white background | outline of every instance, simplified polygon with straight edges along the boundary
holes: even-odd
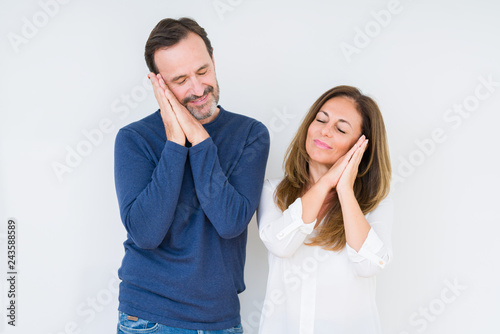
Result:
[[[395,260],[378,277],[377,299],[384,333],[499,333],[500,298],[498,257],[500,253],[498,208],[500,183],[496,132],[500,124],[500,88],[499,3],[494,1],[452,1],[402,0],[393,8],[388,1],[282,1],[246,0],[165,1],[74,0],[65,2],[2,1],[0,5],[0,165],[1,269],[6,274],[6,220],[11,217],[18,219],[18,272],[16,328],[6,325],[7,289],[6,279],[2,279],[0,333],[114,333],[117,319],[116,271],[122,261],[125,232],[119,217],[113,178],[113,144],[118,129],[155,111],[158,106],[148,85],[142,83],[148,73],[143,56],[145,41],[158,21],[166,17],[193,17],[205,28],[212,42],[221,94],[220,104],[227,109],[256,118],[268,126],[273,139],[266,177],[280,177],[284,152],[308,108],[325,90],[342,83],[356,86],[377,100],[385,118],[395,179],[393,194],[397,205],[393,236]],[[258,237],[254,219],[249,228],[246,274],[247,290],[241,294],[242,316],[247,333],[255,333],[267,278],[267,253]],[[68,151],[78,149],[86,155],[67,165]],[[348,44],[358,49],[349,56],[341,50]],[[54,165],[67,166],[66,172],[58,177]],[[463,117],[453,111],[454,104],[466,111]],[[94,133],[94,144],[90,144],[84,133]],[[107,133],[95,134],[104,121]],[[496,82],[488,90],[480,80]],[[379,14],[392,8],[390,17]]]

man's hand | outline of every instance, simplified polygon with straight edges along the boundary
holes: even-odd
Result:
[[[190,143],[194,146],[210,137],[208,133],[200,122],[182,105],[164,83],[161,88],[162,88],[169,103],[181,127],[183,132]],[[163,79],[162,80],[159,82],[163,82]],[[161,75],[158,76],[161,78]]]
[[[171,105],[168,100],[165,94],[165,90],[166,86],[163,80],[158,73],[158,76],[151,72],[148,76],[152,83],[153,88],[156,99],[159,104],[161,116],[163,121],[166,133],[167,140],[174,142],[180,145],[184,146],[186,137],[173,110]]]

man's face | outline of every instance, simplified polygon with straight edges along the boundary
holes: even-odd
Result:
[[[154,55],[154,59],[159,72],[164,79],[168,87],[176,97],[190,112],[194,117],[203,123],[207,123],[215,118],[219,99],[219,89],[215,73],[215,69],[213,60],[209,55],[203,40],[197,35],[193,33],[189,33],[186,37],[173,46],[168,47],[156,51]]]

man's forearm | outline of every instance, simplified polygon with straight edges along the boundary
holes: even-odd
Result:
[[[190,159],[197,196],[204,211],[222,238],[232,238],[241,234],[246,228],[257,207],[260,198],[265,172],[269,148],[269,137],[266,129],[255,136],[256,140],[246,146],[238,163],[231,175],[226,176],[220,164],[217,152],[217,148],[210,138],[194,147],[190,148]]]
[[[129,134],[120,133],[117,137],[115,156],[115,181],[122,220],[130,236],[139,247],[149,249],[156,248],[164,238],[173,220],[181,188],[188,148],[167,141],[159,161],[156,165],[146,157],[144,152],[140,151],[138,147],[131,147]]]

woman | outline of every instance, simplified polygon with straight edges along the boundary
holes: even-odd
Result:
[[[375,276],[392,258],[390,238],[392,222],[392,201],[388,198],[391,170],[385,128],[379,108],[372,99],[364,95],[356,88],[348,86],[338,86],[324,93],[312,106],[287,151],[284,164],[286,174],[282,180],[265,182],[258,212],[259,234],[269,251],[269,276],[260,329],[260,334],[333,334],[368,334],[381,332],[375,300]]]

